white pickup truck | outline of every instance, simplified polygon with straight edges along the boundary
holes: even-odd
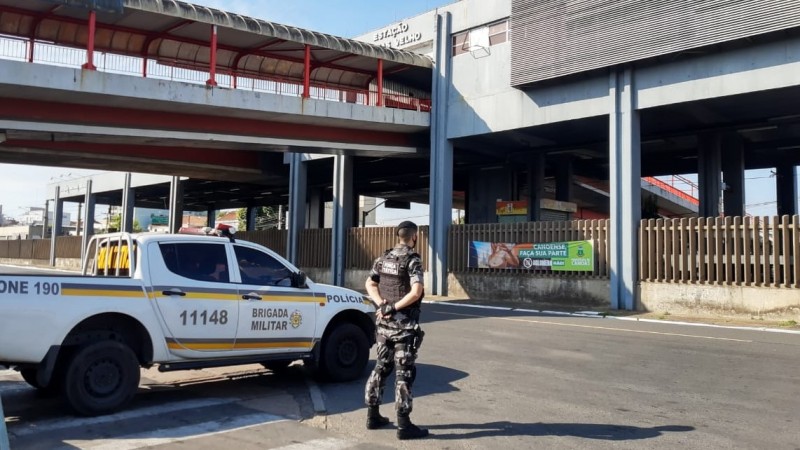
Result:
[[[300,358],[324,377],[335,381],[352,380],[363,374],[374,339],[374,306],[370,300],[354,290],[314,283],[290,263],[272,251],[257,244],[217,236],[118,233],[94,236],[86,250],[82,275],[70,276],[37,275],[27,276],[0,275],[0,365],[18,369],[27,382],[42,391],[63,394],[68,404],[81,415],[100,415],[123,408],[137,392],[141,369],[157,365],[160,372],[255,363],[277,370]]]

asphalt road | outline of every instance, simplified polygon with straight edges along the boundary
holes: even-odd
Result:
[[[656,449],[693,448],[800,449],[800,422],[800,335],[793,334],[582,317],[552,316],[526,312],[484,309],[428,303],[422,312],[426,337],[419,355],[413,421],[431,429],[431,438],[416,442],[397,442],[391,429],[368,431],[364,430],[363,386],[367,373],[358,382],[318,385],[308,381],[302,367],[294,366],[285,374],[273,374],[256,366],[164,374],[146,370],[140,392],[131,408],[116,415],[90,419],[73,417],[54,399],[41,398],[14,373],[0,371],[0,387],[12,449],[127,449],[144,448],[251,449],[412,448],[416,449],[641,448]],[[312,395],[320,392],[326,413],[316,415]],[[393,389],[387,387],[384,414],[392,416]]]

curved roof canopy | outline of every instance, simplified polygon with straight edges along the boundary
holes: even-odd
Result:
[[[384,78],[419,89],[430,90],[432,61],[425,56],[266,21],[175,0],[119,0],[124,6],[124,12],[118,14],[101,10],[97,12],[97,27],[95,37],[95,48],[100,51],[149,58],[165,64],[203,70],[210,66],[211,25],[216,25],[218,31],[217,72],[272,79],[303,79],[305,46],[309,44],[311,52],[311,82],[365,89],[375,77],[379,58],[384,61]],[[87,9],[71,5],[77,3],[93,3],[85,0],[0,0],[0,33],[34,39],[72,47],[85,48],[88,28]]]

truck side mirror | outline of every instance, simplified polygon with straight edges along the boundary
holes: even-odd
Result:
[[[292,287],[299,288],[307,288],[307,283],[306,285],[307,278],[304,272],[300,271],[292,274]]]

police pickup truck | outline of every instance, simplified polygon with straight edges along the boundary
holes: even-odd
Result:
[[[89,242],[82,264],[82,275],[70,276],[37,275],[27,276],[0,275],[0,365],[17,369],[29,384],[47,393],[60,394],[79,415],[100,415],[123,408],[135,395],[140,379],[140,367],[157,366],[160,371],[168,371],[258,363],[276,371],[300,359],[322,377],[335,381],[352,380],[363,374],[374,339],[373,303],[356,291],[312,282],[293,265],[269,249],[253,243],[234,240],[231,232],[227,237],[192,234],[136,234],[119,233],[94,236]]]

